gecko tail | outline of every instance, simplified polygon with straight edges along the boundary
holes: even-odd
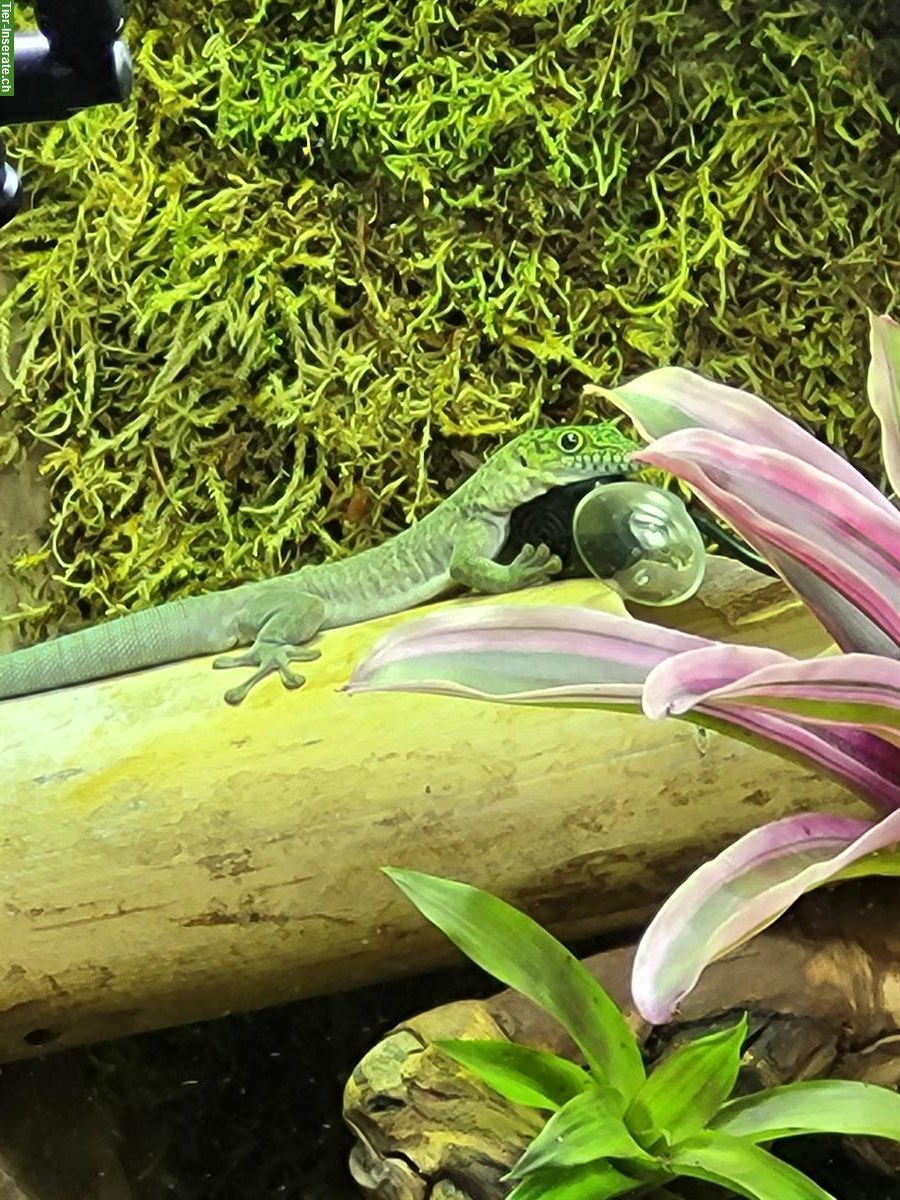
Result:
[[[0,700],[54,690],[231,648],[229,640],[223,636],[217,622],[210,621],[208,612],[198,621],[194,605],[204,597],[193,597],[119,617],[0,657]]]

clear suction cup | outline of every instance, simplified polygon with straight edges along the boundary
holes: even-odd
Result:
[[[679,497],[672,492],[635,481],[599,485],[581,500],[573,515],[573,538],[578,553],[590,573],[610,584],[627,600],[650,606],[667,606],[682,602],[694,594],[702,581],[705,568],[705,547],[699,532]]]

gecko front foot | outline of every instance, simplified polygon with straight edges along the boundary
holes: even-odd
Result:
[[[547,583],[562,570],[561,558],[551,552],[545,544],[533,545],[527,542],[509,565],[510,583],[511,589]]]
[[[239,705],[258,681],[277,671],[284,686],[289,689],[301,688],[306,681],[306,677],[293,671],[289,664],[300,661],[312,661],[319,658],[321,651],[259,640],[244,653],[234,656],[216,658],[212,664],[214,669],[225,669],[237,667],[254,667],[259,668],[241,684],[228,690],[224,695],[225,701],[232,705]]]

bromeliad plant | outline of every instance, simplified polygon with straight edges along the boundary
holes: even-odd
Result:
[[[900,1095],[880,1086],[851,1081],[816,1080],[788,1085],[729,1100],[737,1081],[747,1021],[674,1049],[648,1076],[639,1046],[622,1013],[593,976],[564,946],[523,913],[476,887],[411,871],[386,871],[423,914],[478,965],[540,1006],[566,1029],[584,1058],[586,1069],[550,1053],[514,1043],[471,1040],[441,1041],[439,1047],[510,1101],[548,1112],[548,1120],[505,1179],[514,1185],[507,1200],[610,1200],[614,1197],[650,1195],[677,1200],[669,1185],[681,1176],[707,1181],[754,1200],[834,1200],[817,1184],[761,1147],[773,1139],[808,1133],[864,1134],[900,1140]]]
[[[779,917],[803,892],[851,873],[898,873],[900,822],[900,511],[843,458],[755,396],[678,368],[663,368],[605,394],[623,409],[650,443],[634,457],[679,478],[771,564],[825,626],[843,654],[803,661],[767,648],[732,646],[592,609],[558,606],[469,608],[427,617],[389,634],[356,669],[348,689],[424,691],[516,703],[639,709],[652,718],[676,716],[761,745],[819,768],[862,797],[882,816],[877,823],[814,813],[774,822],[750,833],[693,874],[664,904],[641,941],[631,981],[635,1003],[647,1021],[665,1023],[707,965]],[[892,486],[900,491],[900,325],[887,316],[870,316],[869,400],[881,423],[885,466]]]

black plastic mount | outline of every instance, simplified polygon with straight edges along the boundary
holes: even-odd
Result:
[[[38,29],[14,33],[12,95],[0,95],[0,126],[63,120],[84,109],[111,103],[123,103],[130,96],[133,79],[131,56],[121,36],[125,18],[124,0],[36,0],[33,6]],[[22,190],[18,175],[6,160],[5,149],[0,140],[0,225],[7,223],[22,206]]]

